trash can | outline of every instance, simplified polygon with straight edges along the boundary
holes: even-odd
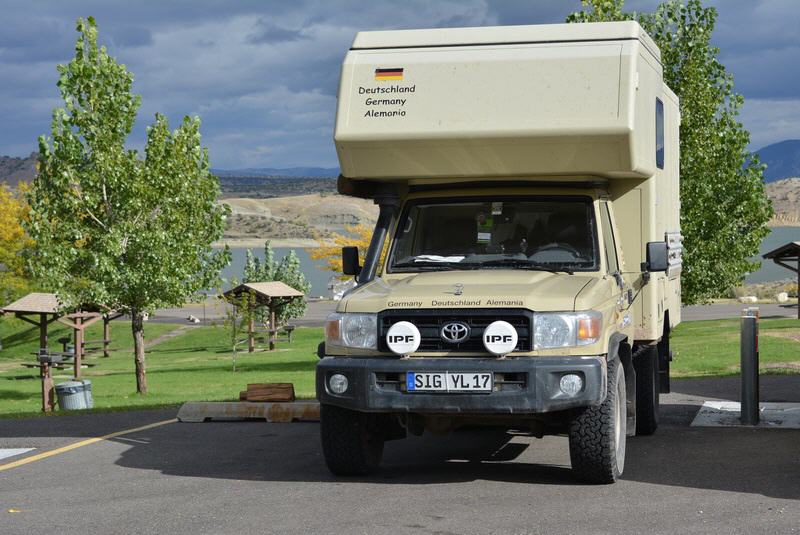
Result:
[[[55,389],[59,405],[62,410],[77,410],[91,408],[93,407],[93,401],[91,389],[91,381],[88,380],[70,381],[55,385]]]

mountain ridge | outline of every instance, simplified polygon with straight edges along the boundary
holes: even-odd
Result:
[[[767,165],[764,175],[764,179],[766,183],[770,183],[789,178],[800,176],[800,139],[788,139],[765,146],[755,152],[759,155],[761,162]]]
[[[25,158],[6,156],[0,156],[0,183],[4,183],[11,187],[16,187],[19,182],[31,182],[35,176],[38,153],[32,152],[29,156]]]
[[[219,177],[259,177],[276,178],[280,177],[295,178],[336,178],[339,174],[339,168],[307,167],[290,167],[288,168],[253,168],[231,169],[218,169],[212,168],[210,172]]]

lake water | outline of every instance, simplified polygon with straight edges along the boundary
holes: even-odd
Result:
[[[324,267],[325,261],[313,261],[304,248],[293,248],[300,262],[301,269],[311,285],[310,296],[320,296],[329,297],[327,285],[332,273],[326,269],[322,269],[318,266]],[[234,276],[241,281],[244,270],[247,248],[231,248],[232,262],[222,272],[222,277],[228,281]],[[273,248],[273,254],[276,261],[280,261],[292,248]],[[263,247],[252,249],[255,256],[262,260],[264,259]]]
[[[312,286],[309,295],[330,297],[326,284],[333,273],[324,268],[325,261],[313,261],[304,248],[295,248],[295,252],[300,260],[301,268]],[[763,240],[760,250],[760,255],[791,241],[800,241],[800,227],[777,227]],[[746,281],[752,283],[780,280],[794,277],[791,272],[775,264],[771,261],[762,261],[762,267],[755,272],[748,275]],[[229,281],[233,277],[241,279],[243,273],[246,256],[246,248],[232,248],[232,263],[223,270],[222,276]],[[292,249],[288,248],[274,248],[273,251],[276,261],[282,258]],[[263,248],[257,248],[252,251],[259,258],[263,260]]]
[[[761,261],[761,268],[747,276],[746,282],[753,283],[768,282],[790,278],[794,279],[797,276],[787,269],[777,265],[771,260],[763,260],[760,255],[775,249],[791,241],[800,241],[800,227],[775,227],[762,242],[759,256],[757,260]]]

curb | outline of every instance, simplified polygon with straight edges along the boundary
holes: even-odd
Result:
[[[288,423],[296,421],[319,421],[320,410],[318,401],[297,401],[293,402],[187,402],[182,405],[177,415],[178,421],[186,423],[198,423],[208,421],[238,421],[258,419],[273,423]]]

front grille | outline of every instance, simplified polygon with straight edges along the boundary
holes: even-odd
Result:
[[[411,322],[419,329],[421,336],[420,352],[447,352],[451,351],[481,353],[486,353],[482,340],[483,331],[492,322],[500,320],[508,322],[518,331],[518,343],[514,351],[532,351],[531,333],[533,312],[522,309],[490,309],[464,310],[442,309],[425,309],[423,310],[386,310],[378,314],[379,334],[379,350],[389,351],[385,338],[390,327],[395,323],[402,321]],[[470,328],[470,337],[462,343],[445,342],[440,336],[441,327],[452,321],[465,322]]]

